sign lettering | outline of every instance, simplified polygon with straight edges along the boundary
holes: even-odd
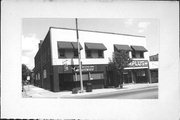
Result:
[[[129,62],[129,67],[148,67],[148,61],[146,60],[133,60],[130,64]]]
[[[94,71],[94,66],[82,66],[82,69],[80,70],[85,71]],[[79,67],[75,70],[78,71],[79,71]]]

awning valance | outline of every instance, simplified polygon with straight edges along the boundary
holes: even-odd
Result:
[[[103,43],[85,43],[86,50],[107,50],[107,49],[104,45]]]
[[[132,51],[132,49],[127,45],[123,45],[115,44],[114,47],[115,49],[120,50]]]
[[[147,52],[148,50],[142,46],[131,46],[132,49],[136,51],[138,51]]]

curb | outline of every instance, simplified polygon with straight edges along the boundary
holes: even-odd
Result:
[[[69,98],[73,98],[88,97],[100,95],[107,95],[119,93],[117,94],[123,94],[135,92],[143,90],[154,89],[154,88],[158,88],[158,86],[146,86],[148,87],[143,87],[131,89],[124,90],[120,89],[116,91],[105,92],[101,93],[95,93],[83,95],[73,96],[63,96],[65,97],[61,96],[60,98],[65,98],[63,99]]]

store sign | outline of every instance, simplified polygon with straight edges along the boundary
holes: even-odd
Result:
[[[85,71],[94,71],[94,66],[82,66],[82,69],[80,70]],[[78,68],[74,71],[79,71],[79,66]]]
[[[129,67],[148,67],[148,61],[146,60],[133,60],[130,64],[129,62]]]

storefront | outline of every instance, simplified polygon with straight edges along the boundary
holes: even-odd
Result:
[[[83,86],[86,87],[87,83],[91,83],[93,85],[93,89],[99,88],[103,88],[104,86],[104,69],[106,68],[102,67],[106,65],[83,65],[82,68],[82,74]],[[71,66],[63,65],[65,66],[60,66],[58,67],[63,67],[63,71],[60,71],[59,74],[59,86],[60,90],[72,90],[74,88],[80,87],[80,79],[79,70],[79,66]]]
[[[150,79],[149,63],[147,60],[133,60],[129,65],[128,67],[124,68],[123,77],[123,82],[126,83],[146,83],[150,82],[151,77]]]

